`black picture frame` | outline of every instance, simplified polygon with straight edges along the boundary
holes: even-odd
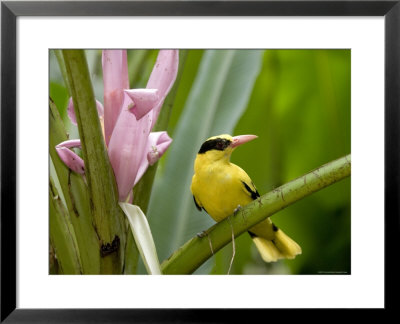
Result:
[[[395,290],[399,281],[395,271],[394,261],[398,255],[398,239],[400,230],[399,161],[400,149],[399,140],[400,118],[399,114],[400,100],[400,0],[394,1],[127,1],[82,2],[36,1],[5,1],[1,3],[1,320],[10,323],[25,323],[36,322],[57,323],[116,322],[120,323],[131,322],[225,322],[238,320],[238,312],[251,313],[251,318],[258,318],[265,315],[265,310],[239,310],[219,309],[213,310],[212,316],[203,310],[171,309],[22,309],[16,308],[16,210],[16,166],[17,162],[16,151],[16,39],[17,35],[16,20],[18,16],[384,16],[385,22],[385,161],[385,201],[384,205],[385,217],[385,310],[396,308]]]

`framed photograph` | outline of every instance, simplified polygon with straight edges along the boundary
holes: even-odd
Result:
[[[210,321],[208,310],[213,309],[212,322],[232,321],[239,311],[259,316],[270,309],[360,308],[391,309],[396,277],[393,272],[398,233],[399,97],[400,1],[213,1],[35,2],[3,1],[1,7],[1,140],[1,321],[11,322],[47,322]]]

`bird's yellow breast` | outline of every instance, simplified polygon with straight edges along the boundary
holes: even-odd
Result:
[[[243,182],[251,183],[250,179],[244,170],[228,161],[222,161],[207,163],[211,161],[198,161],[198,158],[195,165],[195,173],[192,180],[191,190],[198,204],[205,209],[208,214],[216,221],[218,222],[232,214],[239,205],[243,207],[252,201],[250,194],[245,189]]]

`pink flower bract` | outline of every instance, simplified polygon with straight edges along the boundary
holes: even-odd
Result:
[[[172,141],[166,132],[160,132],[150,133],[157,119],[164,101],[175,81],[177,73],[179,60],[179,50],[160,50],[155,65],[148,81],[146,89],[129,89],[127,62],[127,55],[125,50],[104,50],[102,58],[104,89],[104,135],[110,161],[113,168],[118,187],[119,201],[125,201],[134,185],[138,182],[148,167],[156,162],[164,153]],[[79,140],[73,140],[72,144],[68,141],[61,143],[57,146],[57,152],[66,165],[76,172],[84,173],[84,161],[69,148],[81,145]],[[71,100],[68,109],[68,114],[74,122],[75,116]],[[99,116],[101,117],[103,107],[97,102]]]

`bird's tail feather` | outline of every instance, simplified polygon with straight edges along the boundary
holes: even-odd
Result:
[[[257,236],[250,232],[250,234],[262,258],[266,262],[275,262],[279,259],[285,258],[292,259],[297,255],[302,253],[301,247],[281,230],[280,229],[275,233],[275,237],[272,241],[265,238]]]

